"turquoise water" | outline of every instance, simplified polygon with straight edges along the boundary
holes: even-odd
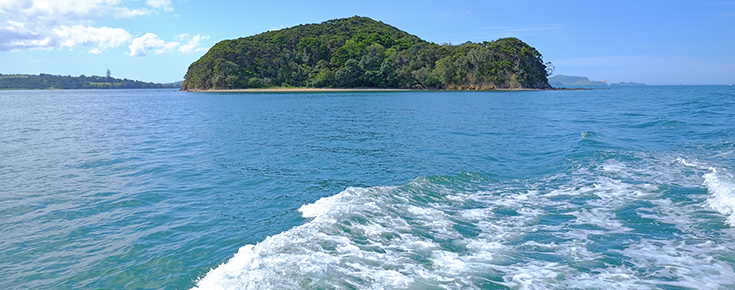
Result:
[[[582,91],[494,92],[427,92],[199,94],[163,90],[63,91],[0,91],[0,288],[5,289],[655,289],[730,289],[735,287],[735,90],[727,86],[655,86]]]

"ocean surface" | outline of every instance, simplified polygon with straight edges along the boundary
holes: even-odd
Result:
[[[0,91],[0,289],[666,289],[735,289],[735,88],[727,86],[650,86],[573,91],[465,92],[236,93],[191,93],[157,90]]]

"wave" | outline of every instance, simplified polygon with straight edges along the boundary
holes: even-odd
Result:
[[[704,175],[704,185],[706,185],[710,194],[710,196],[707,201],[709,206],[713,209],[728,217],[727,221],[729,225],[735,227],[735,183],[733,183],[734,178],[733,175],[723,170],[718,170],[714,168],[711,168],[711,172]]]
[[[420,177],[403,186],[353,187],[303,206],[298,210],[310,221],[256,244],[244,246],[227,262],[213,269],[197,282],[196,289],[564,289],[572,288],[653,289],[676,287],[711,289],[735,286],[735,272],[728,256],[735,247],[734,231],[723,230],[724,214],[733,227],[735,199],[731,174],[683,158],[637,153],[608,155],[545,178],[522,180],[495,180],[483,174],[464,173],[453,176]],[[703,204],[708,204],[718,212],[703,210]]]
[[[702,174],[703,184],[706,187],[709,194],[706,203],[708,207],[727,217],[727,222],[731,227],[735,227],[735,176],[723,168],[718,168],[696,161],[688,161],[682,158],[676,159],[680,164],[703,171],[708,173]],[[714,155],[716,157],[722,157],[731,155],[732,151],[727,152]]]

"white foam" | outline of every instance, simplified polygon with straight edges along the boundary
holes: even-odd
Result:
[[[307,204],[300,207],[299,210],[304,218],[312,218],[321,217],[328,213],[335,215],[340,213],[349,212],[354,203],[352,201],[359,198],[359,196],[363,191],[357,188],[347,188],[346,190],[336,195],[322,198],[311,204]]]
[[[546,284],[542,281],[554,280],[558,277],[560,273],[564,271],[565,266],[560,265],[557,263],[548,263],[544,265],[539,265],[536,263],[532,263],[525,266],[520,273],[511,276],[506,282],[513,286],[520,287],[520,289],[543,289],[542,284]]]
[[[703,240],[709,234],[698,225],[708,222],[709,216],[700,214],[703,200],[719,212],[735,221],[735,196],[732,176],[723,170],[710,170],[708,165],[667,156],[661,157],[644,155],[625,162],[611,159],[580,168],[568,174],[558,174],[547,179],[511,181],[451,187],[452,180],[443,180],[441,185],[420,177],[406,186],[393,187],[352,188],[301,207],[299,211],[309,220],[306,224],[268,238],[256,245],[246,245],[229,261],[211,271],[196,284],[198,289],[306,289],[324,288],[403,289],[442,288],[449,289],[479,289],[478,280],[518,289],[580,289],[658,289],[658,285],[714,289],[735,285],[734,269],[720,256],[735,249],[731,235],[709,243]],[[661,232],[671,238],[650,237],[618,216],[624,208],[627,215],[674,225],[680,232]],[[694,194],[687,200],[669,198],[667,189],[675,186],[701,188],[703,180],[710,194]],[[628,235],[628,239],[620,239],[611,247],[611,238]],[[607,263],[604,259],[620,259],[617,264]],[[630,204],[642,207],[630,213]]]
[[[673,224],[675,228],[685,233],[694,233],[700,235],[704,234],[696,227],[700,224],[706,222],[700,218],[695,218],[690,214],[700,209],[701,207],[700,203],[683,204],[674,202],[668,198],[652,200],[648,201],[655,206],[647,210],[638,210],[637,214],[643,218],[652,219],[662,223]]]
[[[698,162],[691,162],[681,157],[677,157],[675,161],[683,165],[691,167],[699,168],[703,167],[700,165],[696,163]]]
[[[434,251],[432,254],[432,261],[439,271],[448,275],[455,276],[465,271],[467,267],[466,263],[459,259],[459,255],[455,253],[444,251]]]
[[[702,243],[690,244],[665,240],[653,240],[646,239],[631,245],[620,253],[632,258],[631,262],[639,268],[648,269],[656,269],[656,271],[648,274],[641,279],[653,284],[657,284],[684,287],[689,287],[695,289],[722,289],[723,285],[735,286],[735,273],[731,265],[723,261],[716,260],[713,256],[733,245],[729,243],[728,247],[716,245],[710,241]]]
[[[615,219],[615,215],[610,208],[605,208],[604,203],[602,206],[589,209],[582,208],[570,214],[576,217],[576,219],[572,224],[577,225],[590,225],[606,229],[608,233],[619,233],[632,230],[624,226],[620,221]],[[594,204],[596,203],[591,201],[587,204]]]
[[[719,172],[713,168],[710,173],[704,174],[704,185],[707,186],[710,196],[707,201],[708,205],[713,209],[728,217],[727,218],[728,225],[735,227],[735,185],[733,182],[735,179],[732,175],[722,170]]]
[[[465,219],[473,221],[476,221],[484,219],[488,217],[489,216],[493,215],[493,208],[491,207],[489,208],[481,208],[464,210],[460,211],[460,215]]]

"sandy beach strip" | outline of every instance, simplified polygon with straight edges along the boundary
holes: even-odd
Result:
[[[475,92],[484,91],[531,91],[554,90],[580,90],[578,89],[555,88],[551,89],[529,89],[525,88],[517,89],[503,89],[481,90],[434,90],[412,89],[397,89],[375,88],[267,88],[263,89],[219,89],[197,90],[181,90],[188,92],[222,93],[242,92],[243,93],[262,93],[285,92],[414,92],[421,91],[425,92],[430,91],[440,92],[457,91],[471,91]]]
[[[241,92],[251,92],[255,93],[260,92],[399,92],[420,91],[424,91],[426,90],[404,89],[392,89],[370,88],[267,88],[263,89],[220,89],[198,90],[185,90],[188,92],[207,92],[218,93]]]

